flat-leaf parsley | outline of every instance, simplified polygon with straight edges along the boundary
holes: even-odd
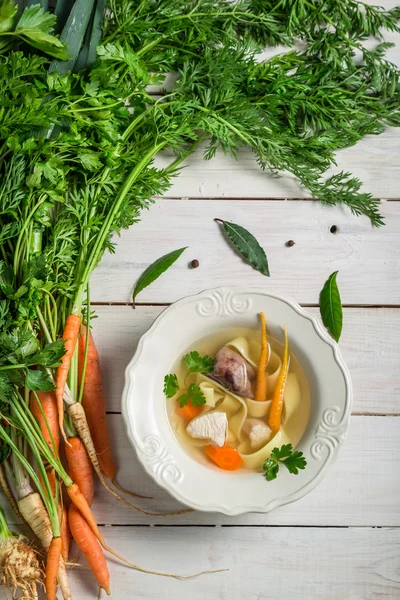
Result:
[[[275,480],[279,472],[280,464],[284,464],[290,473],[298,475],[299,470],[305,469],[307,463],[302,452],[298,451],[293,452],[293,448],[292,444],[285,444],[280,449],[276,447],[272,450],[270,457],[265,462],[263,466],[265,478],[269,481]]]

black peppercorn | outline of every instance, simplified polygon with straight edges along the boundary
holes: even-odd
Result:
[[[290,240],[286,242],[286,246],[289,247],[291,247],[295,245],[295,242],[292,240]]]
[[[191,268],[195,268],[199,267],[199,263],[200,264],[198,260],[197,259],[193,259],[195,260],[192,260],[190,264]]]
[[[332,234],[336,234],[339,230],[338,226],[334,225],[330,227],[330,231]]]

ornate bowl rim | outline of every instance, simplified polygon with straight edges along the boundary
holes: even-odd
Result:
[[[352,403],[352,386],[349,371],[343,360],[338,345],[325,330],[319,320],[291,299],[259,290],[219,287],[185,297],[166,308],[139,341],[136,351],[125,371],[125,385],[122,398],[122,412],[128,438],[146,472],[164,489],[181,502],[197,510],[223,513],[227,515],[237,515],[249,512],[266,512],[299,499],[312,490],[322,479],[327,469],[336,459],[347,432]],[[162,380],[179,354],[158,354],[155,362],[154,355],[161,339],[168,339],[169,346],[175,344],[182,351],[202,335],[194,335],[196,330],[204,331],[205,319],[210,330],[249,321],[254,316],[256,304],[269,304],[294,324],[289,331],[292,339],[296,339],[296,327],[302,344],[304,337],[310,336],[310,343],[317,347],[309,353],[311,367],[316,369],[313,376],[315,387],[312,391],[312,413],[316,411],[298,447],[304,452],[308,462],[307,468],[296,477],[284,472],[273,482],[268,483],[258,474],[219,474],[219,479],[215,477],[215,471],[199,464],[182,449],[173,433],[165,410],[154,410],[155,405],[160,408],[165,399],[162,389]],[[137,397],[146,398],[146,402],[138,402]],[[318,369],[323,373],[319,380]],[[269,322],[275,321],[270,315]],[[245,487],[243,477],[247,477]]]

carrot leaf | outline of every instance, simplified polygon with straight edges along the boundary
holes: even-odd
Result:
[[[159,258],[148,267],[139,278],[133,291],[132,298],[133,302],[135,302],[136,297],[143,289],[147,287],[157,279],[168,269],[175,263],[187,247],[184,247],[171,252]]]
[[[339,341],[342,329],[343,315],[341,300],[339,291],[336,280],[338,271],[332,273],[325,283],[320,295],[320,312],[323,323],[337,343]]]
[[[241,226],[236,224],[218,219],[214,219],[218,222],[221,222],[226,235],[241,255],[257,270],[266,276],[270,276],[269,268],[266,253],[257,240],[251,233]]]

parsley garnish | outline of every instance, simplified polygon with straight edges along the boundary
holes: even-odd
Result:
[[[207,355],[201,357],[197,351],[192,351],[184,356],[183,360],[188,367],[189,373],[200,372],[204,373],[213,371],[214,366],[215,362],[212,358]]]
[[[181,408],[187,404],[190,399],[193,406],[200,406],[206,404],[206,399],[204,395],[199,386],[192,383],[190,384],[187,392],[178,397],[177,401],[178,401]]]
[[[284,464],[290,473],[298,475],[299,470],[305,469],[307,463],[302,452],[298,451],[293,452],[293,448],[292,444],[283,445],[280,449],[276,447],[272,450],[270,457],[265,462],[263,466],[265,478],[269,481],[276,479],[281,464]]]
[[[179,383],[176,374],[169,374],[164,377],[164,394],[168,397],[166,398],[171,398],[176,395],[176,394],[179,389]]]

